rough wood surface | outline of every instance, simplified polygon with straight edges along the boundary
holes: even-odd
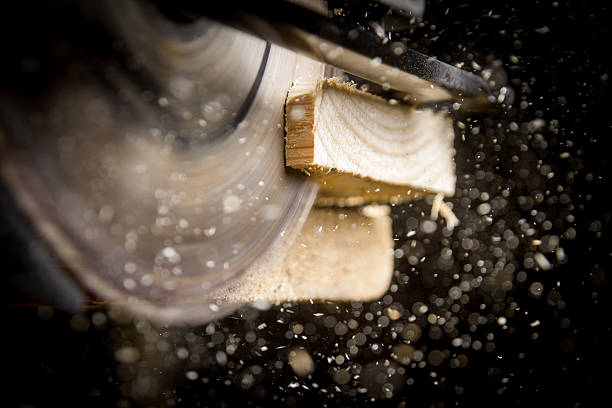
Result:
[[[321,183],[322,199],[328,203],[356,200],[357,204],[370,201],[404,201],[424,193],[442,193],[451,197],[455,191],[454,134],[451,120],[446,114],[427,108],[419,108],[391,102],[385,99],[359,90],[354,86],[334,79],[313,82],[295,83],[288,93],[286,109],[286,165],[319,177]],[[346,178],[339,183],[338,174],[356,176],[350,183]]]
[[[225,302],[250,302],[263,299],[273,302],[295,301],[312,299],[346,301],[363,301],[377,299],[386,292],[392,276],[394,261],[391,223],[388,206],[368,206],[360,210],[354,209],[314,209],[309,216],[298,238],[286,252],[286,259],[277,267],[253,268],[242,278],[228,287],[217,292],[215,296],[218,300]]]

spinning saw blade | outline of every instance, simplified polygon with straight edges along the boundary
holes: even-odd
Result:
[[[2,159],[3,176],[36,230],[53,248],[73,274],[95,298],[131,305],[137,314],[170,320],[207,320],[225,311],[206,300],[211,291],[246,272],[252,265],[272,262],[277,249],[298,232],[315,198],[316,187],[301,176],[285,171],[283,152],[283,107],[288,87],[295,79],[310,80],[321,78],[323,65],[264,41],[202,18],[189,24],[172,23],[150,4],[133,2],[107,2],[94,13],[114,38],[96,39],[97,32],[80,39],[71,38],[72,46],[88,44],[63,61],[64,67],[44,89],[44,96],[35,100],[4,93],[1,112],[10,153]]]

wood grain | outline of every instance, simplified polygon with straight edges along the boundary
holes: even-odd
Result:
[[[451,119],[444,113],[428,108],[419,108],[393,102],[359,90],[353,84],[341,83],[337,78],[311,82],[295,83],[289,91],[286,106],[286,138],[285,153],[287,166],[302,170],[319,178],[322,191],[321,199],[326,203],[361,203],[371,201],[401,202],[429,193],[441,193],[451,197],[455,192],[454,135]],[[353,180],[349,182],[345,175],[354,176]]]

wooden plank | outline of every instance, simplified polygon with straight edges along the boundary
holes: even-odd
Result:
[[[359,204],[372,201],[401,202],[430,193],[441,193],[451,197],[455,192],[454,135],[451,118],[446,114],[429,108],[419,108],[398,103],[358,90],[353,84],[341,83],[337,78],[318,81],[295,83],[289,91],[286,106],[286,138],[285,153],[287,166],[299,169],[319,179],[322,191],[320,199],[323,204]]]
[[[380,298],[387,290],[392,276],[394,263],[393,250],[394,246],[388,206],[367,206],[361,209],[314,209],[309,216],[300,234],[294,243],[283,252],[284,259],[277,267],[251,268],[244,277],[216,293],[215,298],[223,302],[250,302],[262,299],[274,302],[309,300],[364,301]]]

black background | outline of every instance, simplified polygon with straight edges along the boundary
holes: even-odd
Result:
[[[306,345],[318,366],[306,389],[285,387],[294,378],[290,369],[268,369],[274,358],[256,356],[247,344],[231,358],[237,363],[242,358],[244,369],[257,363],[267,372],[248,390],[239,385],[241,369],[229,370],[213,363],[199,367],[199,376],[209,381],[187,381],[181,371],[169,372],[161,367],[150,367],[162,380],[159,396],[138,400],[125,391],[128,375],[118,369],[113,351],[127,334],[111,324],[80,326],[71,314],[56,309],[50,318],[17,293],[10,279],[5,281],[8,312],[4,327],[5,404],[9,406],[118,406],[150,405],[205,406],[358,406],[367,404],[389,406],[553,406],[574,407],[606,405],[611,365],[609,286],[612,246],[609,236],[611,209],[607,194],[610,189],[608,140],[610,136],[609,81],[608,10],[598,1],[471,2],[428,1],[423,25],[416,28],[409,38],[416,48],[449,62],[486,65],[488,55],[500,60],[517,97],[512,108],[463,119],[469,130],[479,123],[481,132],[456,141],[457,154],[458,194],[453,200],[460,218],[471,216],[459,203],[479,181],[462,177],[484,167],[493,175],[488,184],[510,189],[509,208],[495,215],[506,218],[509,226],[530,213],[518,203],[518,197],[563,186],[574,209],[561,200],[545,200],[533,207],[554,221],[552,229],[561,235],[570,226],[576,231],[576,239],[562,239],[568,262],[555,265],[553,271],[530,273],[527,282],[516,283],[507,294],[522,310],[508,317],[510,329],[502,329],[493,318],[472,336],[494,334],[494,350],[467,350],[468,366],[452,370],[446,363],[433,369],[412,370],[413,385],[406,385],[391,398],[370,399],[371,394],[320,391],[334,386],[327,357],[337,349],[333,330],[321,328],[308,342],[285,339],[286,326],[273,323],[287,313],[277,307],[265,312],[242,310],[215,325],[218,331],[238,334],[268,321],[266,338],[270,349],[287,344]],[[5,221],[0,229],[0,245],[5,276],[14,274],[27,267],[14,229]],[[403,296],[394,298],[408,306],[448,286],[431,284],[425,275],[412,276],[406,258],[399,258],[396,268],[412,277]],[[353,305],[329,304],[295,305],[292,320],[319,323],[312,313],[334,314],[338,321],[352,317]],[[503,133],[510,122],[521,124],[540,117],[547,122],[558,120],[558,126],[544,130],[545,149],[526,132]],[[426,203],[393,209],[398,249],[405,243],[406,220],[426,210]],[[428,338],[424,332],[421,344],[426,348],[448,348],[449,338]],[[172,331],[168,338],[183,341],[188,331],[205,337],[205,327]],[[545,293],[537,299],[527,293],[533,275],[544,285]],[[465,308],[475,310],[482,303],[491,303],[489,293],[476,293]],[[36,17],[21,16],[24,25],[37,34]],[[363,367],[377,356],[364,351],[357,357]],[[544,162],[555,172],[550,179],[537,172]],[[503,315],[492,302],[488,316]],[[473,157],[478,150],[488,157],[481,163]],[[559,292],[564,306],[559,308],[558,297],[547,296],[553,291]],[[331,2],[331,6],[347,9],[346,2]],[[521,166],[529,171],[528,177],[518,177]],[[80,316],[88,318],[99,310],[91,310]],[[569,212],[575,217],[570,223],[565,219]],[[528,249],[517,248],[517,258]],[[500,142],[489,143],[493,133]],[[531,105],[520,109],[521,100]],[[530,147],[528,151],[521,150],[522,143]],[[501,132],[494,125],[504,123]],[[569,158],[558,157],[568,151]]]

